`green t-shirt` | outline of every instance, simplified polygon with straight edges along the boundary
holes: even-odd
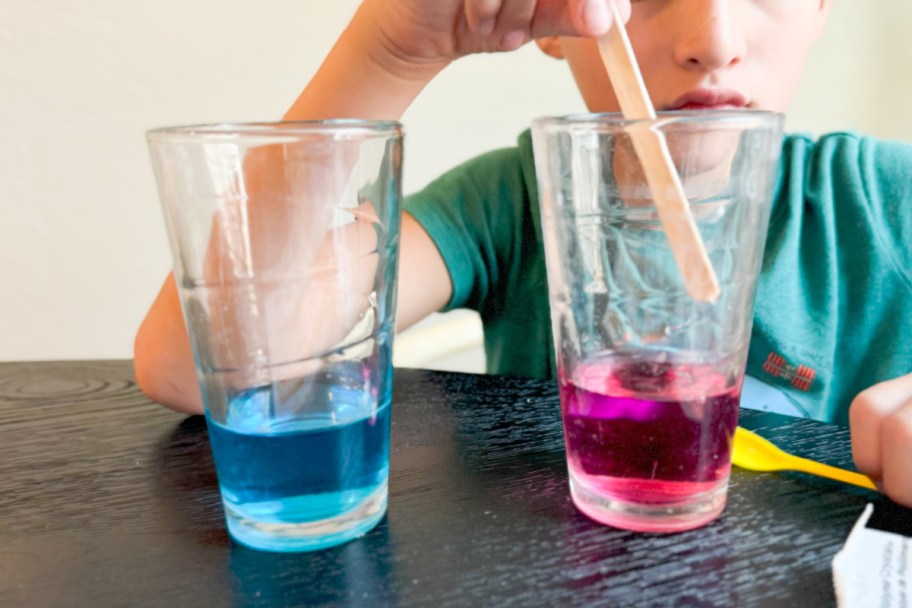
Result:
[[[799,135],[785,138],[757,297],[747,374],[780,391],[798,415],[847,424],[849,403],[858,392],[874,384],[912,371],[912,146],[846,134],[831,134],[816,141]],[[407,200],[405,208],[425,228],[442,254],[453,284],[453,295],[446,309],[467,308],[479,311],[483,323],[488,372],[536,377],[556,377],[545,266],[531,138],[528,131],[520,136],[517,147],[490,152],[450,171]]]

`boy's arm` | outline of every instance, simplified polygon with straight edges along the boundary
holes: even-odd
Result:
[[[141,325],[134,342],[134,369],[137,382],[142,391],[153,400],[172,409],[189,413],[203,413],[203,405],[188,334],[184,322],[177,288],[173,273],[169,274]],[[444,306],[450,299],[452,288],[445,265],[436,247],[422,227],[409,214],[403,214],[400,239],[401,250],[410,254],[400,255],[397,316],[397,330],[404,329]]]
[[[431,79],[454,60],[473,53],[514,50],[533,38],[554,35],[598,36],[610,27],[609,1],[615,1],[626,18],[630,0],[365,0],[307,87],[286,114],[285,120],[352,118],[397,120]],[[134,370],[139,387],[153,400],[179,411],[201,414],[203,408],[187,332],[185,328],[173,275],[169,275],[138,331],[134,345]],[[444,262],[428,234],[406,213],[401,224],[397,327],[403,329],[446,304],[453,290]]]

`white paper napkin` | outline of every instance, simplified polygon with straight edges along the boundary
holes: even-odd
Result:
[[[912,608],[912,538],[866,527],[875,506],[869,503],[850,533],[843,548],[833,559],[832,570],[838,606],[842,608]]]

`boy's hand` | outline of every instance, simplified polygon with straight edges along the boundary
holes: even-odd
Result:
[[[286,114],[286,120],[307,120],[329,118],[360,118],[398,120],[427,84],[451,62],[463,56],[477,53],[515,50],[532,39],[558,35],[592,37],[604,34],[610,29],[612,20],[611,2],[615,3],[623,19],[630,18],[630,0],[365,0],[316,73]]]
[[[912,373],[892,380],[878,384],[860,393],[853,401],[850,407],[850,425],[853,456],[858,469],[875,480],[887,496],[901,504],[912,507]]]
[[[365,0],[356,20],[363,18],[372,28],[380,54],[376,59],[384,63],[388,69],[405,68],[405,70],[424,67],[439,70],[454,59],[475,53],[515,50],[532,39],[554,35],[595,37],[604,34],[611,26],[610,2],[615,2],[625,19],[630,15],[630,0]]]

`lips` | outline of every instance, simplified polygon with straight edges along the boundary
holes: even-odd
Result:
[[[744,108],[748,106],[748,102],[745,96],[739,92],[731,89],[713,88],[700,88],[687,92],[664,109],[669,110],[715,110]]]

